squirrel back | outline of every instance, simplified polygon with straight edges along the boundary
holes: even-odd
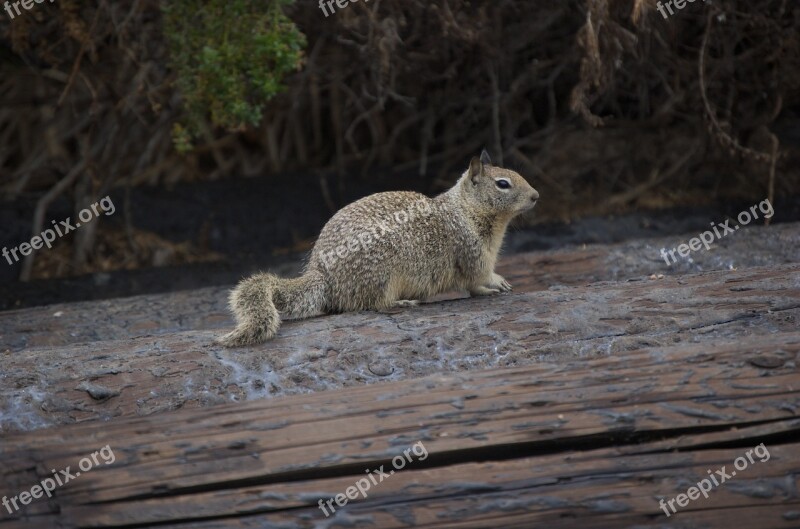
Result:
[[[533,207],[540,195],[518,173],[493,166],[485,150],[480,159],[474,157],[468,169],[450,190],[434,198],[412,192],[387,192],[370,195],[343,208],[333,216],[321,231],[303,275],[295,279],[282,279],[270,274],[257,274],[241,282],[231,293],[230,306],[237,320],[237,328],[220,340],[224,345],[231,346],[259,343],[274,336],[282,318],[302,318],[326,313],[365,310],[384,310],[391,307],[415,305],[420,300],[451,290],[468,290],[473,295],[485,295],[511,290],[510,285],[493,271],[507,226],[513,217]]]

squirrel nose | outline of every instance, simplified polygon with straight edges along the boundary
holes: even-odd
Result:
[[[538,191],[534,190],[531,196],[531,200],[534,202],[538,201],[539,195]]]

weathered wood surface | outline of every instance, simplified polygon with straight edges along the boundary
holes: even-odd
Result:
[[[544,360],[567,361],[577,357],[624,356],[628,350],[681,343],[713,343],[753,336],[768,337],[797,330],[800,317],[800,264],[613,283],[433,303],[393,313],[363,313],[336,315],[285,324],[278,338],[257,347],[228,350],[211,343],[218,331],[189,331],[157,336],[29,349],[2,357],[3,384],[0,388],[0,425],[4,432],[78,421],[144,415],[161,411],[419,377],[435,372],[442,373],[472,369],[534,364]]]
[[[112,465],[100,464],[14,516],[0,510],[0,527],[129,527],[226,528],[237,527],[518,528],[541,527],[586,528],[658,527],[663,528],[795,528],[800,526],[800,417],[800,331],[795,327],[776,334],[716,336],[699,344],[649,346],[616,355],[556,362],[543,360],[529,366],[444,375],[316,393],[118,419],[104,424],[84,423],[5,436],[0,447],[2,494],[15,495],[50,475],[50,469],[75,468],[78,460],[108,443],[116,457]],[[327,519],[316,503],[339,494],[382,464],[388,473],[393,457],[420,441],[429,457],[411,462]],[[730,475],[735,460],[763,442],[770,460],[758,460],[668,518],[659,507],[659,498],[672,499],[724,465]],[[747,292],[749,278],[738,277],[728,290]],[[738,300],[748,310],[754,300]],[[707,296],[719,291],[705,286]]]
[[[744,265],[778,265],[800,261],[800,223],[765,226],[752,226],[738,232],[736,236],[718,241],[710,252],[697,252],[687,259],[668,267],[658,254],[661,247],[673,248],[689,237],[672,237],[647,240],[635,240],[624,243],[512,255],[501,259],[498,271],[513,283],[516,292],[534,292],[562,286],[579,286],[601,281],[629,280],[656,274],[672,275],[693,272],[727,269]],[[0,361],[4,352],[16,352],[28,348],[122,339],[192,330],[220,329],[233,324],[226,306],[228,287],[216,287],[166,294],[140,296],[129,298],[62,304],[12,311],[0,312]],[[282,266],[280,273],[292,276],[300,271],[298,266]]]

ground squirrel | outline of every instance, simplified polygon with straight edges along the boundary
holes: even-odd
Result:
[[[323,228],[302,276],[286,280],[268,273],[259,273],[240,282],[231,292],[229,303],[237,322],[236,329],[220,338],[220,343],[229,347],[259,343],[275,336],[282,318],[304,318],[329,313],[363,310],[385,310],[392,307],[416,305],[421,300],[450,290],[468,290],[473,296],[494,294],[511,290],[511,285],[493,270],[506,229],[512,218],[534,206],[540,195],[517,172],[493,166],[485,150],[479,158],[473,158],[467,170],[451,189],[432,199],[415,192],[382,192],[362,198],[338,211]]]

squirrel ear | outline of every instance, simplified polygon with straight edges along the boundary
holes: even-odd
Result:
[[[473,184],[477,184],[480,178],[484,176],[484,168],[483,164],[479,158],[473,157],[470,162],[469,168],[468,175],[470,179]]]
[[[480,158],[481,163],[487,165],[492,165],[492,163],[489,154],[486,150],[487,149],[483,149]]]

